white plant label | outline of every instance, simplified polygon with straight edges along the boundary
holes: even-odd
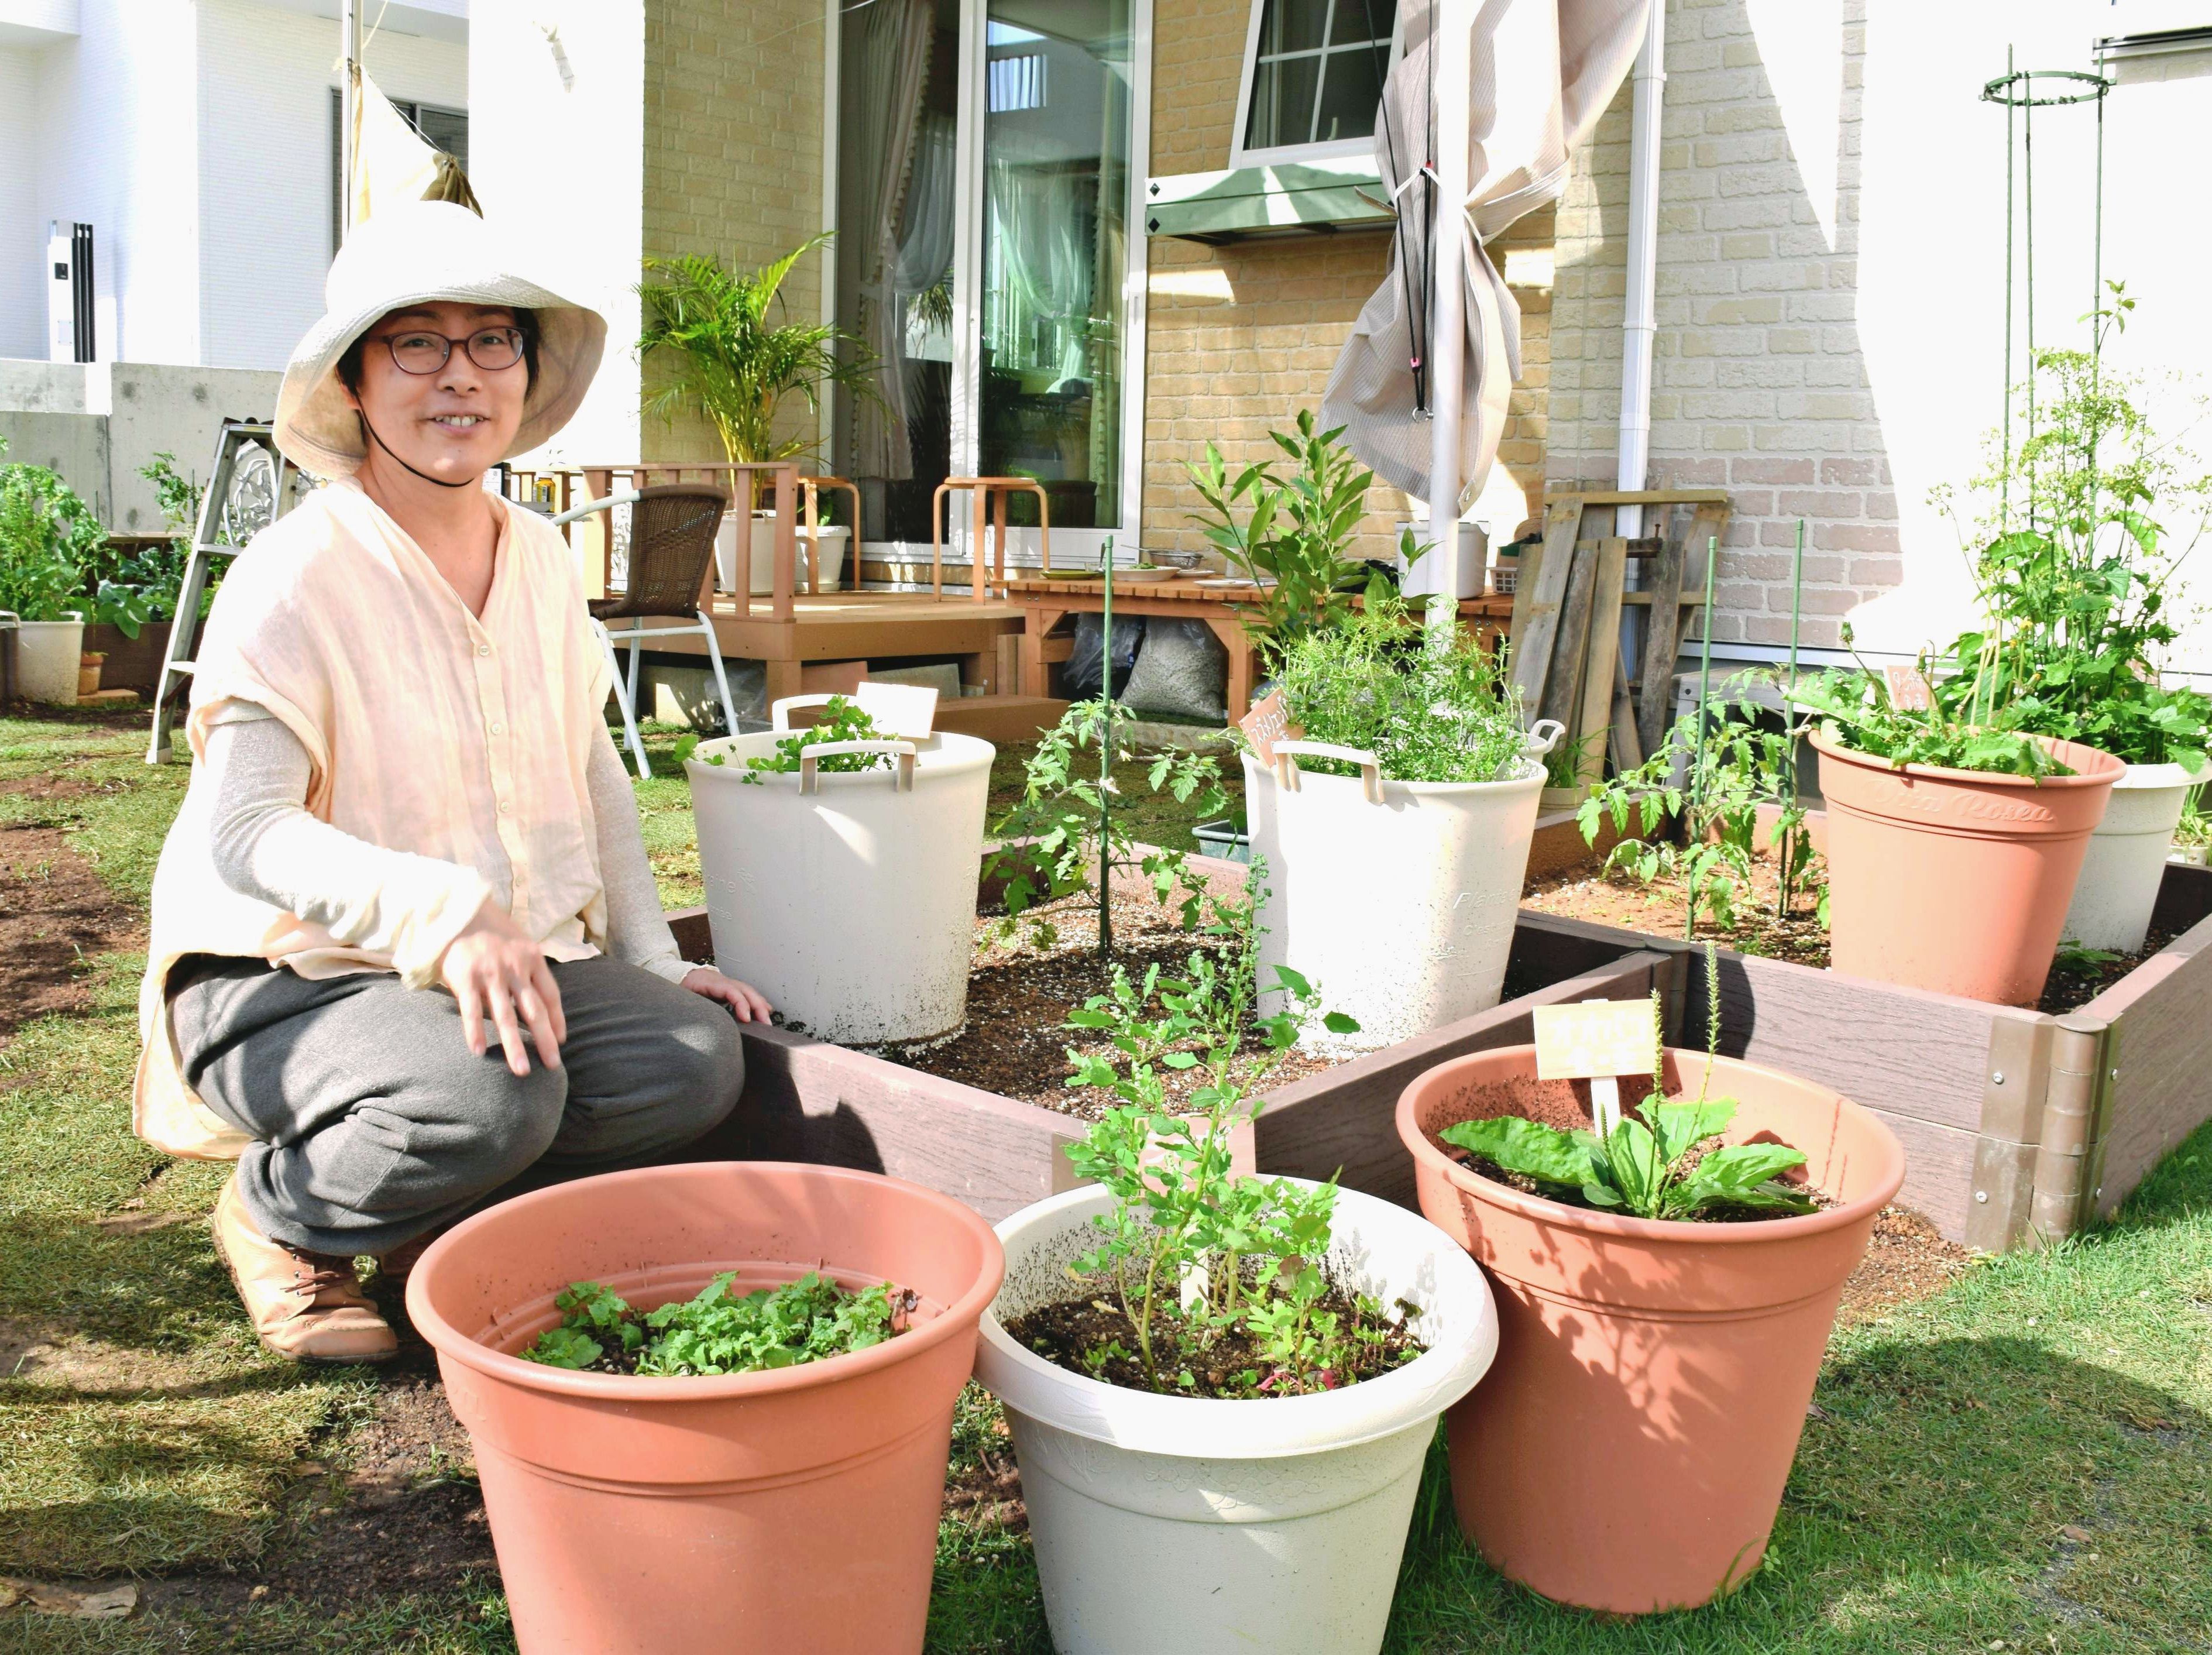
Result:
[[[1575,1004],[1538,1007],[1534,1013],[1538,1080],[1589,1080],[1595,1125],[1601,1137],[1609,1134],[1620,1120],[1618,1075],[1650,1075],[1658,1061],[1658,1033],[1650,1000],[1628,1001],[1592,1000]]]

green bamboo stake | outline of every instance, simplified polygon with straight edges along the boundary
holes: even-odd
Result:
[[[1806,535],[1805,519],[1797,521],[1793,565],[1793,596],[1790,650],[1784,699],[1785,740],[1785,782],[1781,806],[1786,813],[1796,805],[1796,762],[1797,731],[1795,706],[1789,697],[1794,691],[1797,674],[1802,605],[1802,575]],[[1794,829],[1780,839],[1777,848],[1781,859],[1777,918],[1787,920],[1796,832]]]
[[[1693,769],[1688,828],[1694,832],[1702,797],[1708,741],[1708,711],[1710,691],[1711,614],[1717,553],[1717,537],[1709,537],[1703,608],[1701,614],[1701,672],[1696,727],[1697,756]],[[1686,941],[1694,938],[1698,888],[1694,878],[1689,888],[1685,934]]]
[[[1110,806],[1113,764],[1115,746],[1116,706],[1111,680],[1114,575],[1113,536],[1105,538],[1102,568],[1103,591],[1102,611],[1102,694],[1103,707],[1100,783],[1098,897],[1098,952],[1101,958],[1110,957],[1113,946],[1110,908]]]

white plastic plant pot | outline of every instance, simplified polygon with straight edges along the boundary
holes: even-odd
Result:
[[[775,514],[765,511],[752,513],[749,533],[749,590],[755,596],[773,593]],[[850,530],[843,525],[823,525],[817,532],[820,543],[819,590],[840,590]],[[738,514],[725,513],[716,537],[717,586],[724,591],[737,591]],[[794,590],[804,591],[809,562],[816,556],[812,538],[802,520],[795,532]]]
[[[2081,946],[2128,954],[2141,949],[2146,941],[2171,845],[2188,789],[2204,777],[2178,764],[2130,764],[2112,789],[2103,819],[2093,831],[2061,935]]]
[[[1339,1190],[1328,1265],[1338,1281],[1390,1305],[1402,1300],[1419,1309],[1413,1329],[1429,1348],[1405,1368],[1338,1390],[1274,1399],[1223,1400],[1157,1395],[1115,1387],[1053,1365],[1009,1338],[1004,1323],[1069,1295],[1068,1268],[1099,1240],[1091,1221],[1112,1199],[1095,1185],[1050,1198],[1012,1214],[996,1227],[1008,1254],[1006,1282],[982,1323],[976,1376],[1005,1405],[1018,1460],[1053,1646],[1062,1655],[1210,1655],[1247,1648],[1275,1655],[1370,1655],[1381,1646],[1424,1463],[1439,1416],[1480,1381],[1496,1354],[1498,1321],[1490,1287],[1469,1255],[1419,1215],[1359,1192]]]
[[[964,1019],[993,745],[976,738],[945,733],[911,741],[814,744],[801,770],[744,781],[746,759],[769,756],[788,733],[788,701],[775,703],[773,731],[702,742],[687,763],[715,959],[718,969],[754,984],[785,1018],[829,1040],[857,1045],[931,1037],[957,1029]],[[812,760],[858,751],[887,753],[895,764],[853,773],[823,773]]]
[[[72,611],[67,618],[50,621],[21,621],[17,629],[17,692],[32,702],[67,706],[77,704],[84,624],[81,614]]]
[[[1266,862],[1259,975],[1263,988],[1275,984],[1274,965],[1286,966],[1317,986],[1327,1010],[1348,1013],[1361,1027],[1345,1036],[1310,1029],[1304,1038],[1310,1048],[1343,1055],[1381,1049],[1495,1007],[1500,996],[1545,776],[1543,758],[1561,733],[1556,721],[1544,721],[1533,730],[1514,777],[1481,784],[1384,781],[1373,753],[1304,740],[1275,741],[1272,765],[1243,757],[1251,855]],[[1339,759],[1362,768],[1358,778],[1302,771],[1299,756]],[[1261,1002],[1271,1012],[1280,996],[1268,992]]]

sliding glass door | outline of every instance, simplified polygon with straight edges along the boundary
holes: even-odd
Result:
[[[1049,499],[1056,563],[1091,557],[1134,508],[1127,457],[1137,439],[1129,384],[1141,322],[1141,240],[1132,278],[1133,154],[1145,78],[1132,17],[1140,0],[874,0],[845,12],[841,23],[836,315],[875,360],[874,395],[847,399],[836,415],[832,463],[861,486],[866,555],[891,563],[927,559],[932,494],[947,475],[1021,476],[1039,481]],[[1034,560],[1034,532],[1017,536],[1017,559]],[[1014,522],[1034,525],[1034,504],[1016,501]],[[964,555],[965,511],[955,523]]]

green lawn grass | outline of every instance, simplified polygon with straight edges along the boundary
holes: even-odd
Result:
[[[1985,1263],[1935,1298],[1837,1336],[1765,1568],[1729,1601],[1692,1614],[1614,1622],[1549,1606],[1493,1576],[1454,1536],[1438,1459],[1415,1520],[1388,1646],[1401,1655],[1638,1652],[2103,1652],[2212,1651],[2212,1128],[2177,1149],[2113,1224],[2051,1252]],[[167,1161],[127,1134],[137,958],[118,954],[88,962],[88,1010],[29,1025],[0,1052],[0,1337],[47,1331],[78,1364],[0,1380],[0,1573],[46,1576],[232,1566],[250,1574],[302,1455],[343,1457],[344,1429],[375,1384],[366,1373],[296,1371],[258,1352],[199,1225],[224,1169]],[[250,1650],[446,1654],[511,1648],[495,1583],[441,1597],[389,1598],[339,1615],[270,1599],[230,1620],[166,1608],[127,1622],[91,1624],[0,1613],[0,1652]],[[119,896],[143,905],[161,832],[181,794],[183,768],[146,769],[137,722],[0,721],[0,782],[58,770],[92,784],[77,797],[41,804],[0,793],[0,820],[34,812],[58,823]],[[929,1647],[945,1655],[1048,1652],[1029,1542],[988,1521],[957,1517],[942,1524]],[[684,783],[672,764],[639,789],[649,846],[670,902],[698,899]],[[956,1422],[955,1463],[999,1449],[988,1401],[972,1392]]]

